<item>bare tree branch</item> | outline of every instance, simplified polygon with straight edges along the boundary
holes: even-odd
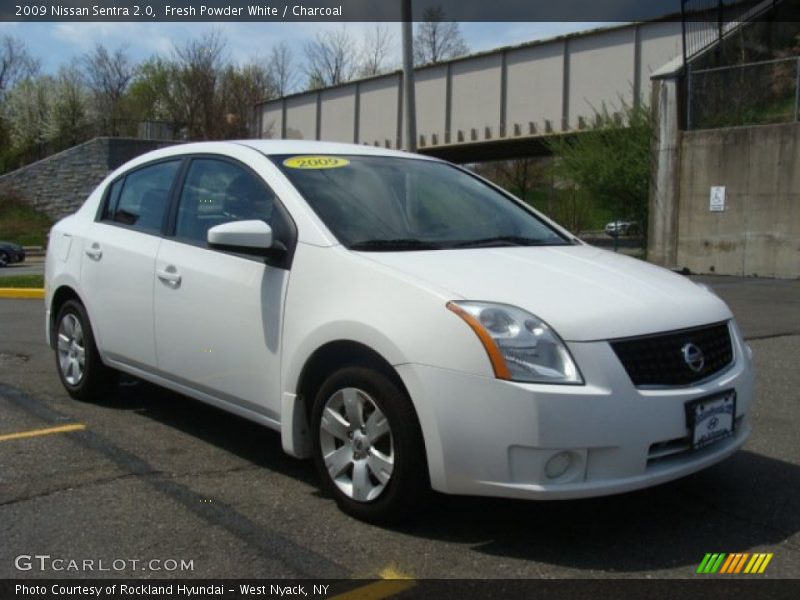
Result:
[[[0,40],[0,97],[10,87],[22,80],[37,74],[39,69],[39,61],[31,56],[24,41],[18,38],[5,34]]]
[[[458,23],[444,20],[444,10],[440,7],[429,7],[423,14],[424,19],[418,26],[414,41],[414,56],[415,64],[419,65],[436,63],[467,54],[468,48],[461,34]]]
[[[82,62],[87,85],[93,96],[96,117],[100,125],[101,133],[108,135],[119,135],[121,127],[120,121],[123,116],[121,103],[135,72],[135,68],[130,59],[125,48],[121,47],[112,52],[105,48],[102,44],[98,44],[93,51],[85,55]]]
[[[305,70],[308,77],[308,87],[312,89],[339,84],[347,81],[352,78],[356,68],[354,58],[356,54],[356,45],[352,37],[344,28],[338,31],[326,31],[322,33],[318,33],[313,41],[307,43],[305,47],[306,63]]]
[[[293,55],[287,43],[283,41],[274,45],[271,50],[270,54],[268,70],[275,88],[276,95],[280,97],[285,96],[293,90],[296,82],[296,74],[294,70]]]
[[[219,30],[212,30],[198,38],[189,40],[182,46],[174,48],[175,83],[172,87],[173,99],[182,109],[189,139],[211,139],[218,136],[218,130],[220,115],[218,110],[217,93],[218,77],[225,63],[226,43]]]
[[[363,56],[359,70],[360,76],[372,76],[380,74],[387,70],[385,64],[394,49],[394,37],[391,33],[386,25],[380,23],[376,23],[374,28],[366,33],[363,52]]]

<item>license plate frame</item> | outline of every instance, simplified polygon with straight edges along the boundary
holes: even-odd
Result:
[[[735,389],[730,389],[724,391],[692,400],[685,404],[686,422],[693,450],[699,450],[734,435],[736,426],[736,410],[737,398]]]

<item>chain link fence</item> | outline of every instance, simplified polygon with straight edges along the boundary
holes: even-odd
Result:
[[[702,69],[689,69],[687,75],[687,129],[704,129],[748,125],[792,122],[798,120],[800,96],[800,56],[731,66]]]

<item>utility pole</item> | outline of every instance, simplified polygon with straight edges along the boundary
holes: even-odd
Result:
[[[413,26],[411,4],[411,0],[401,0],[402,35],[403,57],[404,114],[405,125],[404,138],[404,149],[410,152],[416,152],[417,146],[414,73],[413,56]]]

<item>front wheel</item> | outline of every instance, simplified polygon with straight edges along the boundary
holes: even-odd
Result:
[[[382,523],[398,520],[420,508],[429,497],[430,489],[423,440],[416,414],[405,392],[392,380],[378,371],[359,367],[347,367],[337,371],[327,378],[316,395],[312,412],[315,464],[325,487],[332,494],[343,511],[364,521]]]
[[[96,401],[112,393],[117,373],[103,364],[97,350],[89,320],[83,305],[76,301],[68,300],[59,310],[55,325],[56,363],[60,379],[70,396],[77,399]]]

